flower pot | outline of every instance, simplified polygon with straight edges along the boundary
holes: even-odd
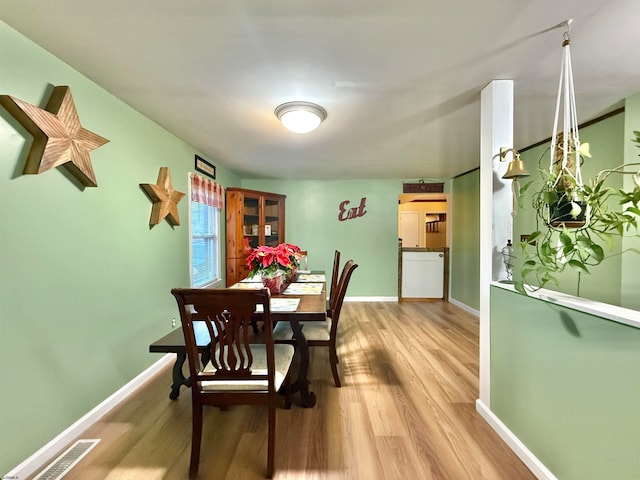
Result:
[[[560,227],[564,224],[565,228],[580,228],[586,224],[586,202],[580,201],[571,202],[566,199],[560,199],[559,201],[549,204],[549,224],[553,227]],[[580,208],[580,212],[574,212],[576,203]]]
[[[289,281],[295,281],[297,276],[297,269],[298,268],[294,267],[288,272]]]
[[[284,288],[284,275],[279,270],[276,274],[268,275],[262,274],[262,282],[264,287],[268,288],[271,294],[274,295],[280,294]]]

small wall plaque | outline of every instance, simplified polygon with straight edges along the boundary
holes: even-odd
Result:
[[[197,154],[195,156],[195,170],[204,174],[212,178],[212,179],[216,179],[216,167],[212,164],[205,160]]]
[[[428,183],[423,180],[419,180],[418,182],[412,183],[403,183],[403,193],[444,193],[444,183],[438,182],[430,182]]]

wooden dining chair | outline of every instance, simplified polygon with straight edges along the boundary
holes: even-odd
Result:
[[[339,361],[337,354],[337,345],[338,325],[340,314],[344,299],[352,273],[358,266],[353,260],[349,260],[344,266],[336,287],[336,293],[335,300],[330,317],[328,314],[325,321],[314,321],[300,322],[303,326],[302,332],[306,339],[309,347],[325,347],[329,349],[329,359],[334,382],[337,387],[341,387],[341,383],[337,368]],[[278,322],[273,333],[273,338],[276,343],[293,343],[293,331],[288,322]]]
[[[327,315],[331,317],[331,312],[337,291],[338,278],[339,272],[339,268],[341,252],[339,250],[335,250],[334,255],[334,259],[331,279],[329,295],[329,299],[327,305]]]
[[[285,407],[290,407],[289,388],[289,372],[294,353],[294,346],[283,344],[275,345],[271,333],[270,295],[268,289],[252,290],[224,289],[175,289],[171,291],[177,301],[183,329],[191,379],[192,407],[192,436],[189,478],[195,478],[198,471],[201,446],[203,411],[203,405],[225,407],[238,404],[268,405],[268,417],[267,478],[272,478],[274,470],[274,453],[276,426],[276,406],[279,401],[278,391],[283,385],[287,394]],[[201,367],[194,331],[194,324],[204,323],[212,339],[204,368]],[[264,344],[250,344],[252,332],[250,326],[251,318],[258,305],[263,309],[262,319],[265,325]]]

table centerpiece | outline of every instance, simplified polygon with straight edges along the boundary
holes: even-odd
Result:
[[[262,245],[253,249],[247,257],[246,264],[249,268],[249,278],[260,275],[264,286],[270,290],[271,294],[278,294],[282,292],[293,276],[295,276],[300,260],[300,248],[296,245],[286,243],[282,243],[275,246]]]

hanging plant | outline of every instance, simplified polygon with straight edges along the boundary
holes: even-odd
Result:
[[[526,241],[521,243],[522,259],[520,275],[515,282],[515,289],[522,293],[527,293],[525,288],[541,288],[550,283],[560,285],[556,276],[568,268],[575,270],[578,274],[589,273],[591,268],[601,263],[606,257],[606,248],[610,248],[615,237],[640,236],[638,228],[640,221],[640,162],[619,165],[614,168],[600,171],[585,184],[580,187],[570,183],[562,194],[571,199],[570,204],[574,204],[578,198],[580,203],[569,216],[577,218],[581,211],[586,212],[587,220],[578,226],[572,227],[572,221],[553,222],[549,195],[558,191],[555,187],[557,178],[545,169],[540,170],[543,176],[543,185],[536,190],[536,182],[529,182],[523,186],[518,200],[521,208],[525,209],[529,199],[536,214],[536,230],[529,235]],[[617,188],[607,185],[617,175],[631,175],[633,179],[631,188]],[[633,140],[640,148],[640,131],[635,131]],[[632,248],[627,250],[640,251]]]
[[[562,226],[568,228],[582,227],[588,220],[587,216],[588,212],[584,200],[585,191],[581,171],[583,156],[590,157],[589,144],[580,143],[570,49],[570,35],[568,30],[563,36],[563,49],[559,85],[557,97],[550,151],[549,172],[546,185],[546,200],[548,207],[548,223],[554,227]],[[559,131],[561,109],[562,111],[562,130]],[[571,20],[566,24],[570,28]]]
[[[550,147],[551,157],[550,166],[545,191],[545,201],[548,207],[547,222],[554,227],[564,226],[568,228],[577,228],[583,226],[588,220],[588,211],[585,199],[586,190],[582,180],[581,169],[584,157],[591,157],[588,143],[579,144],[576,127],[575,136],[565,138],[562,132],[555,137],[557,141]]]
[[[640,219],[640,163],[623,164],[615,168],[600,171],[587,184],[583,182],[581,170],[584,157],[590,157],[589,143],[580,144],[570,50],[570,38],[568,30],[564,35],[560,79],[550,148],[548,169],[540,168],[543,181],[542,186],[535,190],[535,183],[529,182],[520,191],[518,202],[523,207],[525,198],[531,189],[531,203],[536,213],[536,228],[521,245],[523,258],[520,276],[514,283],[516,290],[526,294],[525,286],[534,285],[541,288],[550,283],[558,284],[557,275],[567,268],[577,270],[579,280],[581,273],[589,273],[591,267],[598,265],[606,258],[604,245],[610,248],[614,236],[639,236],[638,223]],[[606,185],[613,175],[633,175],[634,185],[632,189],[616,188]],[[636,131],[634,142],[640,143],[640,132]],[[561,109],[563,122],[561,132],[559,128]]]

